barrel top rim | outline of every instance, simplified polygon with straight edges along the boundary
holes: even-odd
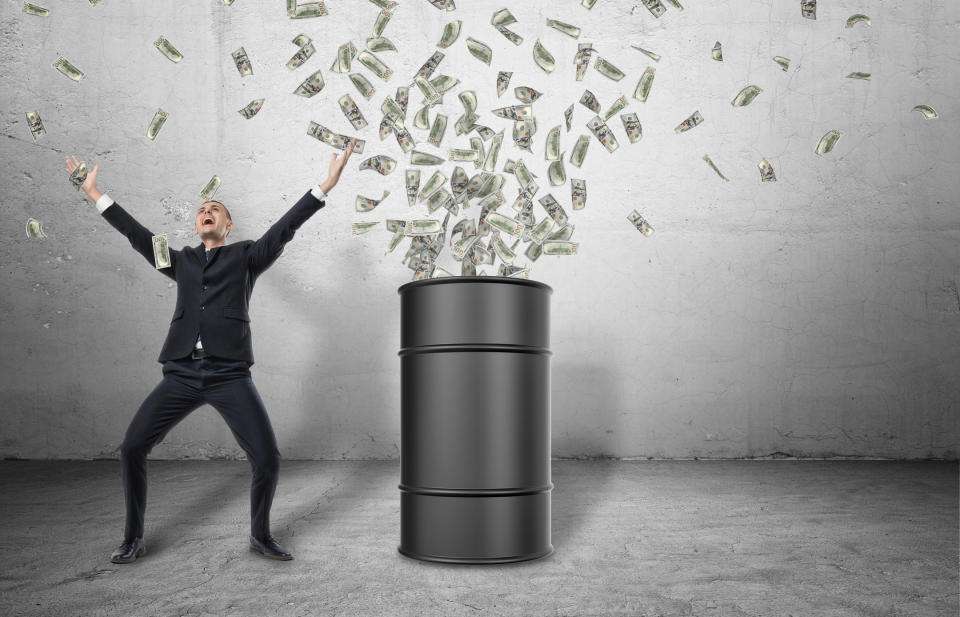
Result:
[[[549,285],[542,282],[526,279],[514,278],[496,275],[482,276],[471,275],[473,276],[456,276],[417,280],[406,283],[400,286],[397,291],[401,295],[406,291],[414,287],[430,285],[464,283],[504,283],[543,288],[552,294],[553,290]]]

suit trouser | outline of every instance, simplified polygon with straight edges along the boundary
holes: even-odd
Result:
[[[248,363],[209,356],[195,360],[188,358],[164,362],[163,379],[143,402],[128,427],[121,449],[122,474],[126,507],[125,538],[143,537],[147,487],[147,455],[180,420],[205,403],[212,405],[225,420],[237,441],[246,454],[252,469],[251,502],[251,535],[264,540],[269,533],[269,514],[278,480],[279,460],[276,438],[262,400],[252,380]]]

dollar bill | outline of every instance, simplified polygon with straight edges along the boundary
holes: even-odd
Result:
[[[625,96],[622,95],[612,103],[610,107],[603,113],[602,117],[605,122],[611,117],[623,109],[629,104]]]
[[[531,121],[527,120],[514,121],[513,132],[512,136],[516,146],[519,148],[532,152],[531,147],[533,128]]]
[[[660,55],[653,52],[640,47],[636,45],[632,45],[630,46],[639,51],[649,57],[657,63],[661,59]]]
[[[817,145],[815,151],[819,155],[823,155],[829,153],[843,134],[840,130],[830,130],[822,136]]]
[[[441,171],[436,170],[422,187],[419,194],[418,201],[422,202],[427,199],[446,182],[447,178]]]
[[[467,37],[466,42],[468,51],[476,58],[488,65],[491,63],[492,57],[492,49],[486,44],[471,37]]]
[[[469,179],[462,167],[456,166],[453,171],[450,180],[451,190],[455,198],[465,192]]]
[[[462,20],[456,20],[446,24],[445,26],[440,40],[437,44],[438,47],[447,48],[455,42],[459,35],[462,24]]]
[[[586,184],[584,179],[571,178],[571,192],[572,210],[581,210],[585,208],[586,194]]]
[[[154,256],[155,269],[163,269],[171,266],[171,262],[166,234],[152,235],[152,244]]]
[[[774,56],[772,60],[779,65],[783,71],[787,71],[789,67],[790,61],[789,59],[781,56]]]
[[[438,75],[438,76],[429,80],[431,84],[441,95],[456,86],[460,81],[459,79],[446,75]]]
[[[473,247],[480,239],[480,234],[473,234],[471,235],[465,236],[452,245],[452,253],[456,261],[461,261],[465,257],[468,251],[472,251]]]
[[[219,189],[221,182],[220,176],[214,175],[208,182],[200,192],[198,195],[206,201],[210,201]]]
[[[427,152],[421,152],[417,150],[413,150],[410,154],[410,165],[443,165],[443,159],[438,156],[435,156]]]
[[[175,63],[179,63],[183,59],[182,55],[165,37],[161,36],[154,42],[154,46],[168,59]]]
[[[865,80],[869,80],[871,75],[870,73],[860,72],[852,72],[845,77],[849,78]]]
[[[938,117],[937,112],[930,106],[923,104],[913,107],[911,111],[917,111],[921,113],[926,119],[933,119]]]
[[[497,94],[499,98],[506,90],[510,81],[513,72],[499,71],[497,79]]]
[[[485,161],[486,157],[486,150],[482,139],[478,137],[471,137],[470,140],[471,147],[478,152],[478,157],[474,164],[475,168],[480,169]]]
[[[84,73],[76,67],[65,58],[61,56],[54,62],[52,66],[57,69],[60,73],[73,80],[79,82],[84,77]]]
[[[517,105],[495,109],[491,111],[496,116],[508,119],[518,120],[527,120],[532,118],[532,109],[530,105],[526,104],[527,105]]]
[[[149,139],[154,140],[168,117],[168,113],[162,110],[162,108],[158,108],[149,125],[146,134]]]
[[[683,7],[678,0],[667,0],[668,3],[679,10],[683,11]]]
[[[28,218],[25,229],[26,235],[29,238],[34,239],[45,238],[47,237],[43,231],[41,222],[32,218]]]
[[[391,239],[385,252],[385,254],[392,252],[403,238],[404,238],[405,234],[404,232],[405,222],[394,232],[394,233]]]
[[[643,4],[650,12],[655,18],[659,18],[665,13],[666,9],[659,0],[642,0]]]
[[[728,181],[728,178],[723,175],[715,164],[709,156],[705,154],[702,158],[717,174],[719,177],[725,181]]]
[[[361,212],[367,212],[372,210],[390,195],[390,191],[384,190],[380,199],[374,199],[365,197],[361,195],[357,195],[355,202],[356,211]]]
[[[421,77],[428,80],[444,57],[444,53],[436,50],[424,63],[418,70],[415,75],[415,77]]]
[[[615,151],[619,145],[613,133],[602,119],[598,116],[594,116],[586,125],[587,127],[594,135],[605,147],[610,152]]]
[[[489,149],[486,154],[482,167],[484,171],[491,172],[495,171],[496,162],[501,148],[504,135],[504,133],[501,129],[493,138]]]
[[[343,113],[357,131],[369,125],[366,120],[349,94],[345,94],[338,99],[339,105]]]
[[[352,41],[348,41],[347,43],[341,44],[338,48],[336,57],[331,67],[331,71],[339,73],[348,73],[351,71],[352,61],[357,53],[356,47],[352,43]]]
[[[87,176],[87,168],[86,163],[82,162],[70,173],[69,180],[74,187],[79,191]]]
[[[318,69],[301,83],[294,92],[296,95],[308,98],[313,96],[323,89],[325,83],[320,70]]]
[[[443,10],[450,11],[455,9],[455,4],[453,0],[428,0],[429,3],[439,9]]]
[[[35,142],[42,135],[46,134],[46,132],[38,111],[34,111],[26,112],[26,120],[32,136]]]
[[[549,181],[552,186],[558,186],[564,184],[566,180],[565,170],[563,164],[563,153],[561,153],[557,160],[551,162],[548,167],[548,177]]]
[[[576,255],[578,252],[578,243],[574,242],[556,241],[544,241],[541,246],[543,254],[548,255]]]
[[[295,14],[297,5],[297,0],[286,0],[286,11],[288,16]]]
[[[803,18],[816,20],[816,8],[817,0],[800,0],[801,13]]]
[[[360,163],[358,170],[373,170],[382,175],[387,175],[393,172],[396,166],[396,160],[386,155],[378,155],[367,158]]]
[[[546,237],[553,229],[555,225],[555,221],[549,217],[545,217],[532,229],[530,236],[531,241],[536,244],[542,244]]]
[[[559,31],[573,38],[579,38],[581,32],[580,28],[564,22],[548,18],[546,20],[546,25]]]
[[[50,10],[27,2],[24,2],[22,9],[23,13],[30,15],[39,16],[49,16]]]
[[[245,107],[237,111],[246,119],[250,119],[256,115],[261,109],[265,99],[256,99],[247,104]]]
[[[449,151],[448,161],[465,162],[474,162],[478,160],[479,156],[479,151],[472,149],[451,148]]]
[[[485,221],[489,226],[502,232],[512,236],[519,236],[522,232],[524,228],[523,224],[506,216],[494,211],[491,211],[486,214]]]
[[[773,169],[770,163],[764,158],[758,163],[758,167],[760,171],[761,177],[761,182],[771,182],[776,181],[776,177]]]
[[[395,44],[386,37],[371,37],[366,40],[366,45],[368,50],[375,53],[386,51],[397,51]]]
[[[628,113],[626,114],[621,114],[620,116],[630,143],[637,143],[642,137],[642,128],[637,113]]]
[[[866,15],[862,14],[854,14],[847,19],[845,24],[845,28],[852,28],[858,23],[865,23],[866,26],[871,26],[871,22],[870,18]]]
[[[600,113],[600,105],[594,94],[590,90],[585,90],[579,101],[580,103],[595,113]]]
[[[241,76],[244,77],[253,74],[252,65],[243,47],[242,46],[231,54],[237,69]]]
[[[731,105],[738,107],[742,107],[751,103],[762,90],[762,89],[755,85],[749,85],[742,89],[731,102]]]
[[[382,10],[390,11],[397,7],[398,3],[393,0],[370,0],[372,3]]]
[[[647,67],[639,80],[633,96],[636,99],[642,102],[646,102],[650,92],[655,74],[655,69],[652,67]]]
[[[515,165],[514,172],[522,188],[525,187],[532,183],[535,177],[531,171],[527,167],[521,158]]]
[[[563,227],[567,224],[568,218],[566,213],[563,208],[555,199],[552,195],[548,193],[543,197],[538,200],[541,205],[546,211],[549,216],[553,219],[559,228]]]
[[[410,236],[424,236],[442,233],[442,229],[440,221],[433,219],[417,219],[406,222],[405,231],[405,235]]]
[[[541,69],[547,73],[551,73],[555,67],[555,60],[552,54],[542,45],[538,38],[533,47],[533,57],[535,62]]]
[[[581,167],[587,153],[590,139],[588,135],[580,135],[572,150],[570,161],[575,167]]]
[[[560,124],[548,130],[545,146],[545,160],[557,160],[560,156],[560,147],[559,143],[560,133]]]
[[[301,4],[297,4],[295,12],[292,15],[288,14],[288,17],[292,19],[297,19],[310,18],[324,16],[328,14],[325,4],[321,1],[311,2]]]
[[[542,93],[528,86],[519,86],[514,89],[515,97],[522,102],[528,104],[533,102],[539,98],[542,94]]]
[[[405,173],[405,180],[406,192],[409,206],[413,207],[416,202],[417,195],[419,191],[421,171],[408,169]]]
[[[447,124],[447,116],[443,114],[438,113],[435,117],[428,136],[428,142],[437,147],[439,147],[445,132]]]
[[[574,62],[576,65],[576,81],[582,81],[589,64],[593,51],[591,43],[582,43],[578,45],[578,50],[574,57]]]
[[[678,133],[685,132],[698,125],[704,121],[699,111],[697,110],[690,116],[675,128],[675,132]]]
[[[315,48],[312,43],[309,41],[297,51],[286,64],[287,68],[292,70],[297,68],[309,59],[315,52]]]
[[[572,121],[574,108],[574,104],[572,104],[564,111],[564,115],[566,126],[567,133],[571,130]]]
[[[381,9],[376,18],[372,34],[372,38],[381,37],[384,30],[392,17],[392,13],[386,9]]]
[[[505,243],[500,236],[499,232],[492,234],[490,243],[497,257],[499,257],[504,264],[512,264],[516,257],[515,253]]]
[[[394,98],[398,107],[400,108],[400,117],[405,120],[409,99],[409,86],[399,86],[397,90]]]
[[[347,136],[335,133],[315,122],[311,121],[308,127],[307,134],[332,147],[341,150],[345,150],[349,143],[351,138]],[[365,141],[361,139],[357,139],[354,148],[354,152],[358,154],[362,154],[364,149]]]
[[[594,5],[595,5],[597,0],[581,0],[581,5],[589,10],[590,9],[592,9]]]
[[[464,91],[458,94],[458,98],[463,106],[465,115],[468,116],[473,115],[477,107],[477,99],[475,91],[470,90],[468,91]]]
[[[367,232],[375,226],[379,225],[379,221],[373,221],[371,222],[356,222],[352,223],[351,227],[353,235],[359,235],[363,234]]]
[[[357,55],[356,60],[366,67],[383,80],[388,81],[392,74],[392,71],[385,63],[372,53],[366,50],[361,50]]]
[[[503,8],[494,12],[490,23],[494,26],[499,26],[508,25],[514,23],[518,23],[516,19],[507,8]]]
[[[645,236],[647,237],[651,236],[654,230],[644,218],[634,209],[628,215],[628,219],[635,227],[639,231]]]
[[[479,117],[476,113],[464,114],[454,124],[456,134],[459,135],[465,134],[473,130]]]
[[[504,26],[496,26],[497,31],[499,32],[506,38],[515,45],[519,46],[523,42],[523,38],[518,34],[512,31]]]
[[[493,138],[496,134],[493,130],[486,126],[478,124],[474,126],[474,130],[476,131],[483,141],[487,141]]]
[[[432,84],[425,78],[419,75],[414,77],[414,82],[420,90],[424,97],[423,103],[428,106],[432,105],[440,100],[440,94]]]
[[[598,57],[594,66],[599,73],[615,81],[618,81],[626,75],[619,69],[607,60],[601,57]]]
[[[434,278],[451,277],[455,275],[443,268],[439,266],[436,266],[430,276],[430,278]]]

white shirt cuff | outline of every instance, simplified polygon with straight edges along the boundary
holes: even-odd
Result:
[[[115,203],[108,195],[104,193],[96,202],[96,207],[101,214],[106,208]]]
[[[324,200],[326,195],[322,189],[320,188],[320,184],[318,184],[313,187],[310,190],[314,197],[318,200]]]

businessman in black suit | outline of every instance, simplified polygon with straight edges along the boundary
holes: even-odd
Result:
[[[197,210],[195,231],[202,241],[202,245],[169,250],[171,266],[158,270],[177,282],[177,300],[169,330],[158,360],[163,364],[163,378],[143,402],[128,427],[121,449],[122,477],[125,491],[126,517],[123,541],[111,557],[112,563],[130,563],[146,553],[143,537],[147,482],[146,463],[147,455],[181,419],[207,402],[221,414],[247,456],[252,468],[250,549],[272,559],[289,560],[293,558],[270,533],[269,514],[278,480],[279,456],[275,435],[263,402],[251,378],[249,367],[254,363],[248,312],[249,301],[256,278],[274,263],[300,226],[325,204],[325,196],[334,187],[355,146],[353,139],[340,157],[333,155],[327,179],[306,192],[260,239],[226,244],[227,235],[234,226],[229,211],[219,201],[207,201]],[[133,248],[154,266],[153,233],[96,187],[97,163],[81,187],[109,223],[127,237]],[[78,162],[67,157],[67,168],[71,173]]]

